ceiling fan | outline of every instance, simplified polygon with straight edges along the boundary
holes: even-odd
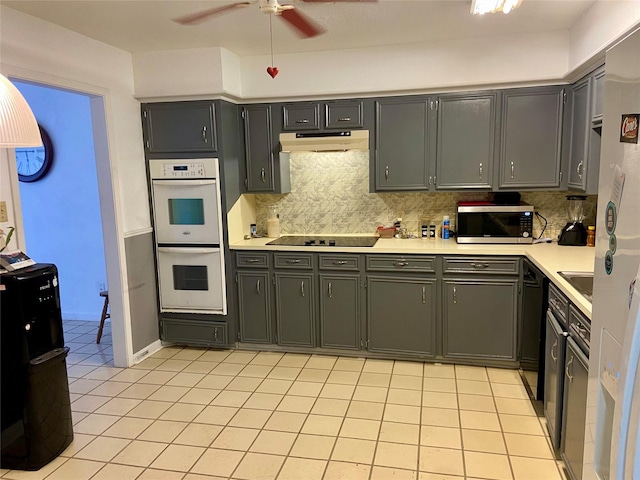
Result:
[[[279,16],[303,38],[309,38],[317,36],[325,32],[324,29],[298,10],[293,5],[287,4],[281,4],[276,0],[254,0],[228,4],[220,7],[212,8],[174,19],[175,22],[184,25],[193,25],[201,23],[212,17],[257,3],[261,12],[266,14]],[[293,0],[298,2],[315,3],[341,3],[345,2],[356,3],[370,3],[377,2],[377,0]]]

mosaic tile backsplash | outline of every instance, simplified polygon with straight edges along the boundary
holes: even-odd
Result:
[[[282,195],[266,194],[255,195],[258,233],[266,233],[268,206],[275,205],[280,217],[280,234],[310,235],[349,234],[373,234],[378,225],[390,225],[401,214],[404,226],[413,234],[419,235],[419,222],[422,217],[428,218],[431,224],[441,225],[443,215],[450,215],[452,230],[455,230],[455,217],[456,205],[459,200],[477,200],[486,198],[486,192],[418,193],[369,193],[369,156],[367,152],[333,152],[329,153],[295,152],[291,154],[291,193]],[[543,237],[556,238],[567,221],[566,208],[566,192],[521,192],[523,201],[533,205],[539,213],[548,219],[548,225]],[[586,225],[594,224],[597,196],[589,196],[585,203]],[[534,222],[534,236],[539,236],[544,223],[538,219]]]

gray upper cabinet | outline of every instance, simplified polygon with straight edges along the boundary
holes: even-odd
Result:
[[[329,102],[325,103],[325,128],[330,129],[344,129],[363,128],[364,124],[363,113],[363,101],[337,101],[335,102]]]
[[[604,87],[605,71],[605,67],[604,65],[592,72],[594,86],[593,91],[592,106],[591,110],[592,114],[592,122],[602,124],[603,106]]]
[[[599,173],[600,147],[600,124],[602,116],[602,98],[598,99],[597,89],[601,89],[598,95],[602,96],[602,81],[604,77],[604,70],[600,68],[573,85],[573,96],[571,104],[571,148],[568,178],[568,188],[589,194],[597,194]],[[593,114],[596,108],[601,109],[599,114]]]
[[[320,129],[320,107],[319,103],[297,103],[293,104],[287,104],[283,105],[283,130],[289,131],[310,130],[316,130]]]
[[[502,93],[500,149],[500,164],[498,185],[500,189],[520,189],[535,188],[556,189],[561,186],[561,169],[562,165],[565,91],[561,86],[507,90]]]
[[[248,192],[253,193],[271,192],[276,193],[290,193],[290,176],[288,154],[274,152],[271,110],[271,105],[251,105],[243,108],[245,148],[246,176],[245,186]]]
[[[425,356],[435,356],[437,287],[436,278],[426,279],[408,277],[367,275],[367,294],[368,348],[371,352],[392,353]]]
[[[268,272],[241,271],[237,273],[238,285],[239,315],[240,341],[247,343],[271,343],[271,304],[270,277]]]
[[[428,118],[428,99],[424,97],[404,97],[406,98],[381,99],[376,102],[375,141],[375,187],[377,191],[425,191],[429,189],[428,159],[429,155]]]
[[[214,102],[210,101],[151,103],[142,105],[142,113],[145,147],[148,153],[213,153],[218,151],[217,143]]]
[[[460,189],[490,189],[493,181],[493,165],[496,124],[496,93],[454,95],[438,97],[437,103],[437,129],[435,181],[437,190]]]
[[[359,350],[361,341],[360,328],[361,324],[360,291],[360,274],[331,273],[333,274],[319,274],[320,296],[320,346],[326,348],[335,348]]]
[[[518,308],[518,279],[475,278],[471,281],[454,279],[445,279],[443,283],[443,355],[447,358],[459,358],[485,360],[516,360]]]

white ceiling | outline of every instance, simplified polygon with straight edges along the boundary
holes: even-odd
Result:
[[[273,47],[276,54],[331,50],[418,43],[431,41],[568,30],[592,4],[595,0],[523,0],[522,6],[508,15],[502,13],[477,16],[470,15],[471,0],[381,0],[377,3],[301,3],[294,0],[281,3],[295,3],[296,7],[326,29],[327,33],[311,39],[301,39],[279,18],[273,18]],[[232,2],[216,0],[183,0],[179,1],[147,0],[2,0],[3,4],[132,53],[150,51],[212,47],[223,47],[240,56],[269,54],[269,16],[260,12],[256,4],[246,8],[236,9],[196,26],[181,26],[172,21],[173,18]]]

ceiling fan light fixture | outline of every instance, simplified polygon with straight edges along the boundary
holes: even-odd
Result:
[[[522,0],[472,0],[471,13],[475,15],[482,15],[488,13],[494,13],[502,11],[503,13],[507,14],[521,5]]]

